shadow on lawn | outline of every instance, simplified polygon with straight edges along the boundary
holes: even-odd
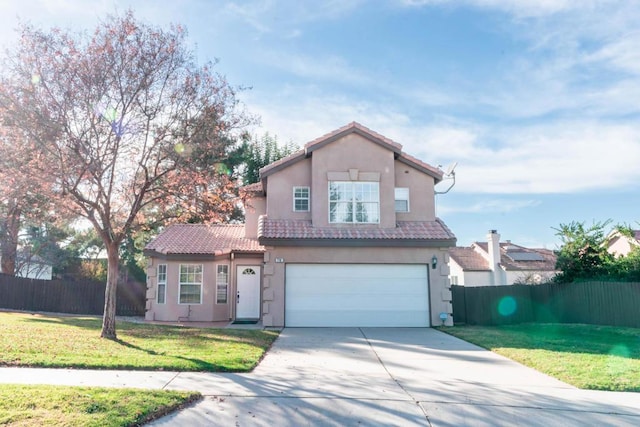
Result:
[[[146,353],[153,356],[160,356],[171,359],[183,360],[190,363],[192,365],[188,367],[183,366],[181,370],[188,371],[224,372],[247,372],[254,368],[252,367],[246,370],[229,370],[226,366],[205,361],[200,359],[192,358],[176,355],[170,355],[150,349],[145,348],[125,341],[121,339],[115,339],[113,341],[125,347]],[[151,368],[149,369],[157,370],[157,368]]]

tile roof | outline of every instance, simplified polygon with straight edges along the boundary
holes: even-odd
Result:
[[[501,255],[500,265],[507,271],[556,271],[556,255],[552,250],[539,248],[528,248],[508,242],[500,243]],[[457,247],[449,249],[449,254],[464,271],[490,271],[488,259],[480,253],[478,249],[485,253],[488,258],[488,242],[475,242],[472,247]],[[540,256],[543,260],[515,260],[509,257],[507,249],[519,252],[532,253]]]
[[[353,131],[358,131],[376,139],[390,146],[394,151],[398,151],[402,150],[402,145],[364,126],[357,122],[354,121],[346,125],[329,133],[319,137],[305,144],[305,151],[313,151],[314,147],[326,141],[345,133]]]
[[[263,178],[268,175],[271,170],[275,171],[285,167],[291,163],[294,163],[306,157],[306,150],[302,149],[280,159],[265,166],[259,170],[259,174],[261,178]]]
[[[243,186],[240,189],[241,192],[250,193],[263,193],[263,190],[264,191],[262,182],[258,182],[254,183]]]
[[[244,224],[211,225],[203,224],[176,224],[167,228],[145,247],[145,251],[155,252],[163,255],[178,254],[209,255],[221,255],[233,252],[264,252],[264,247],[260,245],[256,239],[249,239],[244,237]]]
[[[490,271],[489,263],[483,256],[471,247],[455,247],[449,249],[449,256],[465,271]]]
[[[313,227],[311,220],[293,220],[269,219],[264,215],[259,218],[258,236],[263,238],[270,239],[360,239],[415,240],[452,240],[456,237],[441,220],[429,221],[404,221],[398,222],[398,226],[394,228],[379,228],[371,226],[327,227]]]
[[[435,177],[436,179],[436,183],[442,180],[444,174],[443,171],[424,162],[404,152],[401,152],[398,158],[399,160],[414,166],[418,166],[419,169],[422,168],[424,172]]]

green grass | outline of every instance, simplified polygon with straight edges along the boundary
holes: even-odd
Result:
[[[14,385],[1,385],[0,390],[0,425],[31,426],[134,426],[160,417],[202,397],[199,393],[187,392],[157,391],[84,387]]]
[[[580,388],[586,389],[620,391],[640,391],[640,329],[577,324],[522,324],[492,327],[474,326],[459,326],[438,328],[445,332],[504,356]]]
[[[225,371],[244,372],[252,370],[279,334],[273,331],[182,327],[125,322],[117,322],[118,341],[100,339],[101,319],[93,317],[67,317],[48,315],[0,312],[0,366],[63,367],[105,369],[164,370],[221,372]]]

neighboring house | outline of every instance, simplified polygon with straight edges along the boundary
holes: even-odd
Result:
[[[619,231],[615,231],[609,236],[607,244],[607,248],[608,252],[616,256],[622,256],[626,255],[630,252],[635,248],[640,246],[640,230],[632,230],[633,236],[622,235]]]
[[[500,236],[496,230],[490,230],[487,242],[475,242],[469,247],[457,247],[449,249],[450,259],[450,284],[465,286],[489,286],[508,285],[516,283],[527,284],[537,284],[552,278],[559,272],[556,268],[556,256],[551,249],[532,249],[513,244],[509,241],[500,244]]]
[[[147,319],[169,321],[260,320],[265,327],[299,326],[401,326],[421,327],[451,323],[451,294],[448,282],[448,249],[455,245],[455,237],[443,222],[435,217],[434,185],[442,180],[443,172],[403,152],[401,145],[354,122],[306,144],[303,149],[265,167],[260,172],[261,182],[244,187],[246,225],[177,225],[168,228],[145,248],[149,259]]]
[[[53,274],[53,265],[39,256],[35,255],[28,255],[22,252],[19,252],[16,257],[16,261],[15,263],[16,267],[15,276],[18,277],[45,280],[52,280]]]

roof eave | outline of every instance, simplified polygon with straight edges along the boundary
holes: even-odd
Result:
[[[402,163],[412,167],[434,178],[434,184],[441,182],[443,178],[443,173],[441,173],[436,170],[429,168],[417,163],[406,157],[401,155],[397,155],[395,159]]]
[[[270,175],[286,168],[295,163],[308,157],[306,150],[300,150],[296,152],[285,158],[281,161],[277,161],[265,166],[259,170],[259,176],[263,183],[263,190],[266,194],[266,178]]]
[[[454,247],[456,243],[456,238],[446,239],[369,239],[311,238],[302,239],[296,238],[281,238],[259,237],[259,243],[264,246],[293,246],[300,247],[304,246],[309,247],[409,247],[414,248],[427,247],[431,248],[436,247]]]

